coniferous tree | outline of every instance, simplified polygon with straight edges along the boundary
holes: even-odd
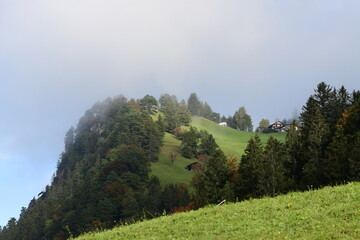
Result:
[[[200,135],[196,128],[192,127],[190,127],[189,131],[183,134],[182,136],[181,149],[183,157],[192,158],[197,156],[198,152],[199,139]]]
[[[287,133],[285,141],[285,151],[284,155],[285,155],[284,165],[286,170],[285,175],[288,182],[288,189],[297,189],[302,177],[302,171],[304,163],[304,159],[302,153],[302,145],[300,132],[297,127],[295,120],[294,120],[290,127],[289,131]]]
[[[241,158],[240,164],[238,169],[239,177],[237,182],[236,191],[237,195],[240,199],[244,199],[259,196],[259,191],[258,187],[259,181],[259,164],[263,157],[263,148],[259,136],[255,134],[249,141],[244,153]]]
[[[352,143],[352,147],[349,153],[349,180],[354,181],[360,181],[360,148],[357,146],[360,146],[360,131],[353,136]]]
[[[200,142],[197,155],[204,154],[208,155],[212,155],[219,146],[217,145],[213,136],[207,132],[202,130],[200,133]]]
[[[180,125],[189,126],[191,122],[191,114],[187,107],[185,100],[182,100],[179,105],[179,107],[177,113]]]
[[[141,108],[143,111],[147,111],[150,114],[152,114],[156,112],[158,108],[158,102],[155,97],[148,95],[146,95],[146,96],[139,100],[139,105],[140,103]]]
[[[236,122],[236,128],[242,131],[252,132],[253,131],[253,127],[252,122],[250,115],[248,115],[244,107],[240,107],[236,113],[234,115],[234,117],[233,117]]]
[[[231,173],[231,168],[223,152],[218,148],[212,155],[207,158],[207,160],[200,163],[200,167],[195,170],[195,174],[192,180],[192,186],[194,187],[196,196],[195,199],[197,206],[202,206],[205,204],[214,203],[218,203],[224,200],[232,200],[234,199],[224,199],[232,195],[232,187],[230,183]]]
[[[189,110],[191,114],[192,115],[201,116],[202,106],[202,105],[196,93],[191,93],[187,102],[187,105]]]
[[[264,150],[263,158],[260,161],[258,166],[259,170],[258,183],[259,194],[264,195],[271,196],[273,197],[285,190],[286,182],[285,176],[284,157],[284,151],[282,143],[277,140],[271,136],[268,140]]]
[[[325,151],[329,140],[329,128],[325,121],[325,119],[320,110],[316,105],[314,109],[314,114],[311,118],[311,120],[306,127],[307,127],[307,135],[301,136],[306,138],[304,142],[302,151],[306,160],[303,167],[303,186],[310,186],[318,187],[322,186],[327,183],[326,179],[323,172]]]

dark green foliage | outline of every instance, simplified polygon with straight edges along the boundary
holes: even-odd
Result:
[[[196,157],[198,153],[198,147],[200,135],[196,128],[192,127],[190,127],[189,131],[183,134],[182,137],[181,148],[182,154],[184,157],[191,158]]]
[[[245,151],[244,155],[241,157],[241,161],[239,167],[239,176],[236,187],[237,191],[237,196],[241,199],[245,199],[247,198],[259,196],[260,194],[258,187],[259,185],[259,171],[260,171],[259,167],[263,158],[264,153],[262,144],[258,135],[256,135],[250,139]]]
[[[206,131],[202,130],[200,132],[194,127],[190,127],[189,131],[181,135],[181,148],[182,154],[184,157],[191,158],[198,157],[196,156],[204,154],[206,155],[210,155],[214,153],[219,146],[217,145],[213,136]]]
[[[232,186],[230,182],[231,174],[231,168],[223,152],[218,149],[211,156],[207,157],[202,161],[200,161],[199,166],[195,172],[192,181],[192,186],[194,187],[196,194],[195,198],[196,204],[199,207],[203,206],[210,203],[218,203],[225,199],[232,201],[234,195]]]
[[[167,212],[171,212],[175,210],[175,209],[179,207],[183,207],[189,204],[190,202],[190,196],[187,188],[184,184],[180,185],[170,184],[171,185],[166,185],[164,189],[161,194],[161,209],[165,210]]]
[[[283,192],[285,188],[286,184],[285,176],[284,157],[285,156],[284,152],[284,148],[283,144],[271,136],[267,142],[264,152],[263,157],[260,161],[259,166],[258,187],[260,195],[265,195],[274,197],[278,194]]]
[[[315,108],[314,113],[310,121],[307,125],[307,129],[306,134],[302,135],[303,138],[306,138],[303,145],[303,155],[306,160],[303,167],[303,186],[311,185],[315,187],[318,187],[326,184],[326,180],[323,174],[323,160],[325,152],[329,139],[329,127],[325,122],[325,118],[321,113],[319,108]]]
[[[173,130],[181,125],[180,122],[178,112],[178,107],[171,102],[168,103],[170,104],[165,105],[162,109],[163,112],[165,117],[164,120],[164,128],[166,132],[172,132]]]
[[[158,102],[155,97],[148,95],[145,96],[145,97],[139,100],[139,105],[140,103],[141,108],[143,111],[147,111],[150,114],[152,114],[156,112],[158,108]]]
[[[182,100],[179,105],[178,112],[177,110],[178,119],[180,124],[188,127],[191,122],[191,114],[187,107],[186,102],[183,100]]]
[[[216,150],[219,146],[217,145],[213,136],[207,132],[203,130],[201,131],[200,132],[200,143],[198,147],[198,155],[204,154],[208,155],[212,155]]]
[[[244,107],[240,107],[235,113],[233,117],[233,120],[235,123],[236,128],[242,131],[252,132],[253,130],[253,126],[252,121],[250,115],[248,115]]]
[[[360,131],[353,136],[351,147],[352,145],[352,147],[349,153],[349,180],[352,181],[360,181],[360,147],[359,149],[360,143]]]
[[[133,219],[143,217],[145,209],[153,215],[161,210],[159,205],[154,207],[152,203],[160,201],[160,195],[161,191],[159,182],[148,179],[149,167],[149,161],[156,161],[162,144],[163,132],[160,125],[154,122],[149,114],[156,104],[151,96],[147,96],[140,101],[144,110],[142,112],[135,101],[128,102],[123,96],[97,103],[83,115],[76,129],[70,128],[65,137],[65,149],[60,158],[56,173],[53,178],[52,184],[39,194],[39,198],[31,201],[28,208],[24,208],[18,221],[13,219],[9,224],[0,234],[0,239],[66,239],[70,237],[70,232],[74,237],[81,233],[99,228],[108,228],[128,218]]]
[[[342,183],[343,181],[348,180],[349,174],[349,168],[348,155],[349,151],[347,139],[344,133],[343,127],[339,126],[336,130],[335,135],[327,151],[327,155],[325,167],[325,172],[327,179],[329,179],[332,184]]]
[[[303,166],[304,165],[302,156],[302,145],[300,132],[296,126],[295,122],[294,120],[286,136],[285,147],[284,145],[285,151],[285,158],[284,165],[286,169],[285,175],[288,182],[288,187],[291,189],[297,189],[301,179]]]

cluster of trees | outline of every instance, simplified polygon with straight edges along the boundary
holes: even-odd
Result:
[[[278,194],[296,190],[306,190],[310,187],[315,188],[360,180],[360,91],[355,91],[350,95],[343,86],[338,90],[322,82],[317,87],[314,94],[309,97],[301,115],[303,126],[300,130],[296,130],[293,123],[286,137],[285,143],[280,142],[272,137],[270,137],[264,147],[257,135],[251,138],[239,165],[235,164],[231,159],[227,159],[219,149],[208,157],[205,161],[201,161],[193,180],[196,195],[195,199],[198,206],[203,206],[210,203],[218,203],[225,199],[231,201],[264,196],[274,196]]]
[[[242,106],[235,112],[233,116],[229,116],[227,119],[224,115],[221,119],[222,122],[226,122],[229,127],[243,131],[252,132],[253,132],[253,126],[251,117],[247,112],[245,108],[245,107]]]
[[[207,102],[201,102],[196,93],[191,93],[188,99],[187,104],[189,110],[192,116],[198,116],[203,117],[217,123],[221,122],[220,121],[220,114],[213,111]]]
[[[164,120],[160,115],[158,120],[159,124],[163,127],[164,130],[171,133],[172,132],[177,128],[181,126],[189,126],[189,125],[191,121],[191,114],[185,101],[186,100],[183,100],[179,103],[176,96],[167,94],[162,94],[159,99],[160,106],[160,110],[164,115]]]
[[[201,155],[210,155],[219,147],[216,143],[215,140],[211,134],[204,130],[199,131],[194,127],[190,127],[189,131],[186,132],[179,136],[182,141],[181,144],[181,151],[183,156],[189,158],[193,158],[197,157]]]
[[[71,235],[76,236],[81,233],[100,228],[109,228],[124,221],[132,219],[149,218],[161,214],[163,210],[170,211],[174,208],[187,205],[190,197],[188,191],[184,187],[173,185],[162,188],[158,179],[154,177],[149,178],[149,162],[157,161],[164,134],[163,127],[152,119],[151,115],[157,108],[157,100],[149,95],[137,101],[133,100],[128,101],[125,97],[119,96],[96,104],[83,115],[76,128],[70,128],[65,137],[65,149],[60,158],[51,185],[46,187],[39,195],[37,199],[33,199],[26,208],[22,209],[19,219],[12,218],[0,232],[0,239],[66,239]]]

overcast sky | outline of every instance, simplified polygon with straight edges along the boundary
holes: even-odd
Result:
[[[161,93],[170,93],[186,99],[194,91],[216,111],[226,115],[233,114],[240,106],[244,106],[252,117],[255,127],[262,117],[271,120],[289,118],[296,112],[301,112],[301,108],[320,80],[339,88],[342,84],[349,90],[360,89],[360,1],[330,0],[306,1],[266,0],[262,1],[184,0],[178,1],[124,0],[0,0],[0,196],[0,225],[5,225],[10,217],[18,217],[22,206],[28,206],[29,201],[49,184],[63,146],[64,135],[71,126],[75,126],[83,113],[98,101],[121,94],[129,98],[140,98],[147,94],[159,97]]]

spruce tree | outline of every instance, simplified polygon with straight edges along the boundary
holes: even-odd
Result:
[[[236,193],[239,199],[244,199],[259,196],[259,191],[258,187],[259,183],[259,165],[263,157],[263,148],[259,136],[255,135],[250,139],[243,155],[242,155],[238,171],[239,175],[236,188]]]
[[[306,131],[307,135],[302,136],[304,142],[302,151],[303,151],[306,161],[303,167],[303,187],[309,186],[320,187],[327,183],[323,171],[324,165],[323,161],[325,153],[326,148],[329,140],[329,128],[326,123],[325,118],[322,114],[319,108],[315,105],[314,114],[311,119],[308,123]],[[306,137],[306,139],[303,138]]]
[[[191,122],[191,115],[190,111],[189,111],[187,106],[185,100],[182,100],[179,105],[177,113],[178,117],[178,118],[180,125],[189,126]]]
[[[192,180],[192,185],[195,190],[197,205],[200,206],[204,204],[214,203],[218,203],[225,199],[226,200],[233,200],[224,198],[231,196],[232,188],[229,184],[231,176],[231,169],[226,157],[223,152],[218,148],[208,159],[207,161],[201,163],[202,165],[196,170]]]
[[[192,115],[201,116],[201,112],[202,104],[199,99],[196,93],[191,93],[188,99],[187,104],[189,110],[191,114]]]
[[[264,152],[263,157],[260,161],[258,167],[259,168],[258,185],[259,192],[261,195],[265,195],[274,197],[279,193],[283,192],[285,188],[285,177],[284,158],[283,145],[277,140],[271,136],[268,140]]]
[[[349,146],[347,138],[344,133],[343,127],[341,125],[336,128],[335,136],[332,139],[332,141],[328,148],[324,171],[328,180],[332,184],[340,184],[349,179]]]
[[[289,189],[297,189],[297,187],[300,182],[302,175],[302,170],[304,163],[304,159],[302,153],[302,145],[300,132],[297,127],[295,120],[294,120],[286,136],[285,143],[285,149],[284,156],[285,154],[284,164],[286,171],[285,173],[288,184],[287,185]]]

